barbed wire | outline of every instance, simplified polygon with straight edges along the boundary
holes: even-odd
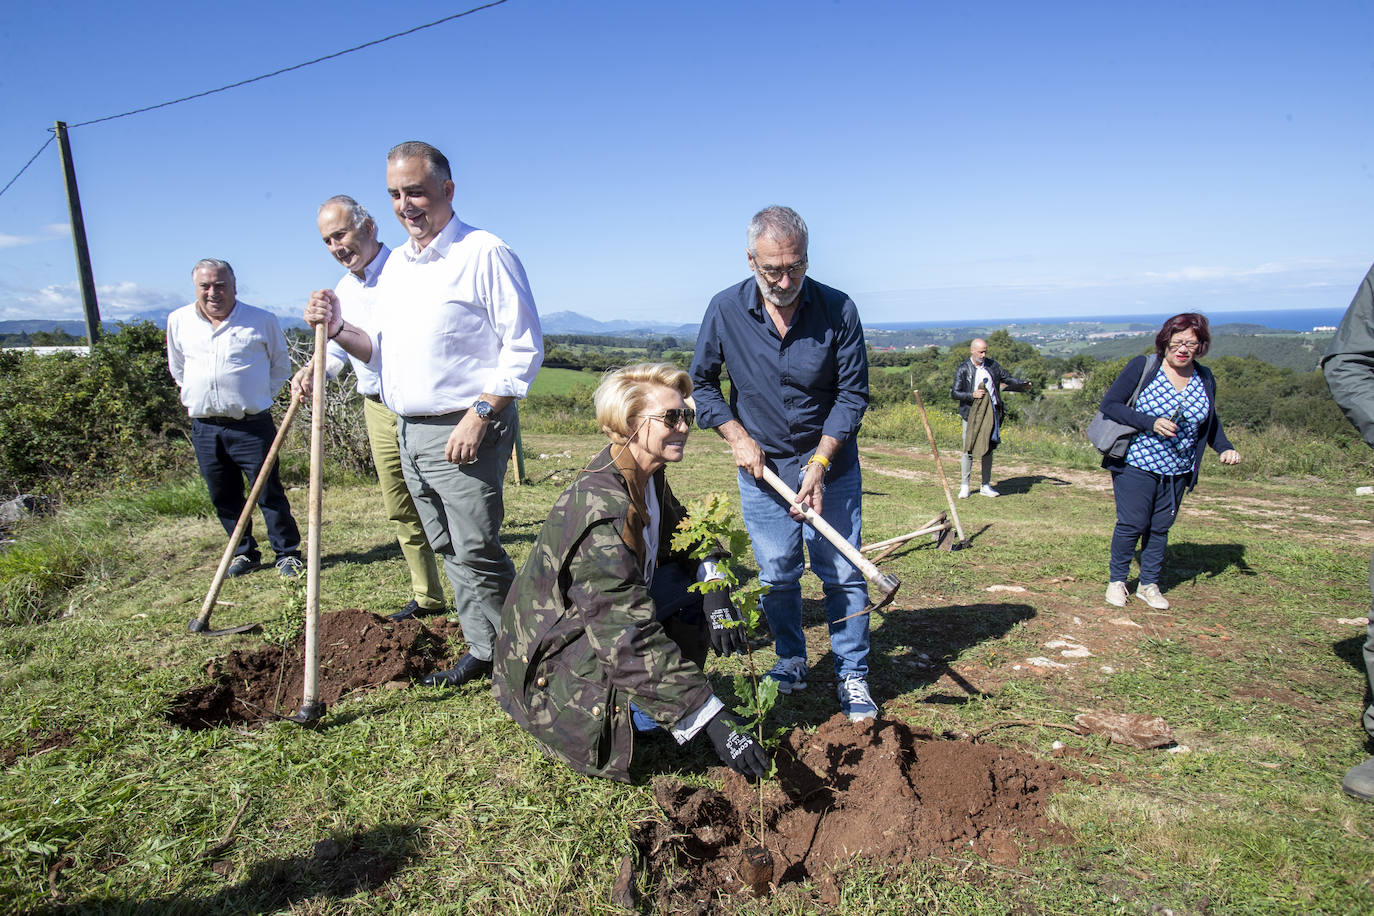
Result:
[[[355,46],[264,74],[179,98],[107,116],[69,124],[67,129],[72,129],[110,121],[167,107],[201,98],[298,70],[425,30],[504,4],[508,0],[492,0],[485,4]],[[52,135],[25,165],[0,191],[0,197],[9,189],[55,138],[55,128],[47,128]]]

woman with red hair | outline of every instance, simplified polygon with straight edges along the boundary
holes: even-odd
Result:
[[[1223,464],[1236,465],[1241,458],[1225,435],[1215,409],[1216,385],[1211,371],[1195,361],[1209,350],[1210,333],[1206,317],[1198,313],[1181,313],[1167,320],[1155,338],[1155,354],[1131,359],[1104,396],[1099,407],[1104,416],[1138,430],[1123,457],[1105,456],[1102,465],[1112,472],[1117,518],[1111,544],[1110,571],[1106,602],[1124,607],[1128,596],[1126,581],[1137,542],[1140,546],[1140,574],[1136,595],[1155,610],[1170,607],[1159,586],[1168,534],[1185,492],[1196,485],[1205,445],[1215,448]]]

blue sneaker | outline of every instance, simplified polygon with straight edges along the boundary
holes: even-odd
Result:
[[[781,658],[764,676],[778,682],[778,693],[786,694],[805,689],[807,672],[806,659],[802,657]]]
[[[838,693],[841,709],[851,722],[857,722],[876,717],[877,708],[873,701],[865,678],[858,675],[851,675],[842,680],[838,688]]]

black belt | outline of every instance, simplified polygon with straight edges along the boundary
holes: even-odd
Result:
[[[270,419],[269,412],[264,411],[257,413],[250,413],[241,418],[224,417],[198,417],[192,419],[198,422],[218,426],[227,426],[242,425],[257,422],[266,417]]]

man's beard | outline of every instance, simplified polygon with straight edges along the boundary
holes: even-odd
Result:
[[[756,272],[756,283],[762,297],[768,302],[778,308],[786,308],[794,305],[801,291],[801,281],[789,290],[778,289],[768,282],[763,276]]]

